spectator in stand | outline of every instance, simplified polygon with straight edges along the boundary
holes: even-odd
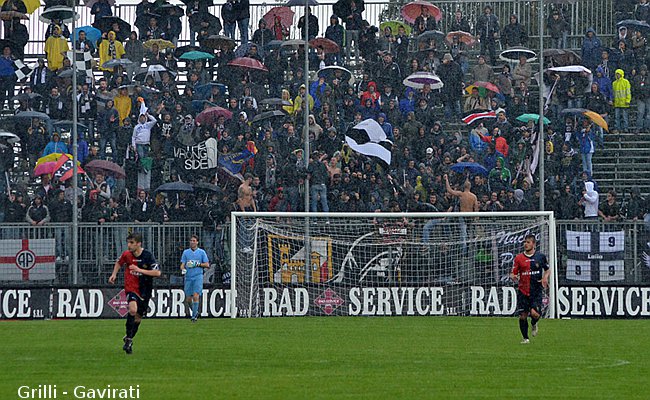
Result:
[[[356,63],[359,64],[360,46],[359,40],[360,38],[360,32],[362,29],[362,17],[361,15],[365,8],[362,0],[346,0],[341,12],[336,14],[340,16],[346,25],[346,31],[345,35],[346,41],[346,63],[350,63],[352,51],[354,49]],[[354,40],[354,48],[351,46]]]
[[[341,51],[342,51],[344,45],[344,41],[345,33],[344,28],[340,25],[338,16],[333,14],[330,18],[330,24],[327,28],[325,34],[325,38],[329,39],[335,42],[339,47],[338,53],[328,54],[329,65],[342,65]]]
[[[650,76],[648,76],[648,68],[644,63],[640,68],[638,74],[633,79],[634,84],[632,88],[633,95],[636,100],[637,107],[636,126],[637,132],[650,132]]]
[[[648,0],[639,0],[638,4],[636,6],[635,4],[634,13],[634,19],[647,22],[650,21],[650,3],[648,3]]]
[[[463,73],[460,67],[453,59],[450,53],[446,53],[443,58],[443,63],[438,68],[436,72],[444,83],[441,93],[445,110],[444,112],[446,120],[451,120],[452,116],[456,116],[458,118],[462,117],[460,100],[462,96]]]
[[[623,214],[625,218],[634,221],[639,221],[644,220],[645,214],[647,213],[646,204],[646,200],[640,195],[640,187],[636,186],[631,189],[630,196],[626,206]]]
[[[616,200],[616,193],[614,190],[610,190],[606,196],[606,201],[600,205],[598,215],[606,221],[604,222],[615,222],[621,219],[620,211],[621,213],[620,207]]]
[[[50,222],[50,215],[49,210],[47,206],[43,204],[43,198],[40,194],[36,194],[31,206],[27,210],[25,220],[32,226],[41,226],[46,224]]]
[[[225,4],[222,6],[221,15],[223,20],[224,28],[224,34],[234,40],[235,36],[236,27],[239,11],[237,8],[236,0],[227,0]]]
[[[494,78],[494,74],[493,70],[491,66],[486,64],[485,55],[478,55],[478,64],[473,67],[472,72],[472,77],[473,81],[493,82]]]
[[[274,40],[273,33],[270,29],[267,28],[267,24],[266,20],[262,18],[258,23],[258,28],[253,34],[252,38],[252,42],[264,47],[267,46],[270,41]]]
[[[519,63],[514,67],[513,73],[513,77],[515,85],[519,87],[522,82],[528,87],[531,83],[532,69],[525,56],[521,55],[519,59]]]
[[[319,28],[319,23],[318,19],[311,11],[311,7],[307,8],[308,21],[305,25],[305,17],[303,16],[299,18],[298,23],[298,27],[301,33],[300,39],[304,40],[305,36],[305,29],[308,29],[308,36],[309,40],[311,40],[318,36]]]
[[[591,86],[591,91],[585,95],[585,105],[586,109],[593,111],[599,114],[607,121],[609,112],[609,105],[608,100],[604,94],[600,91],[598,83],[594,82]],[[601,141],[602,142],[604,134],[603,128],[599,126],[596,128]],[[648,108],[649,113],[650,112],[650,108]]]
[[[116,39],[116,35],[114,31],[110,31],[107,35],[106,39],[101,41],[99,46],[100,70],[104,71],[104,78],[110,79],[114,70],[115,69],[111,67],[107,68],[103,66],[106,62],[115,59],[121,59],[125,52],[124,48],[121,42]]]
[[[113,14],[111,6],[108,0],[97,0],[91,8],[90,14],[95,16],[94,21],[95,22],[104,17],[112,16]]]
[[[638,68],[645,63],[646,55],[646,50],[647,40],[643,35],[641,31],[636,31],[634,35],[631,40],[631,48],[634,54],[636,68]]]
[[[69,153],[67,145],[63,142],[60,141],[59,133],[55,131],[52,134],[52,138],[50,142],[46,146],[42,153],[42,156],[46,156],[50,154],[57,153],[61,153],[65,154]]]
[[[234,9],[235,9],[237,13],[237,17],[236,19],[240,34],[240,43],[244,44],[248,43],[249,39],[249,34],[250,8],[249,0],[236,0]]]
[[[527,46],[528,40],[528,35],[525,28],[519,23],[516,15],[512,14],[510,17],[510,22],[508,25],[504,26],[501,32],[501,36],[502,44],[507,47],[522,46]]]
[[[593,126],[590,120],[585,118],[583,121],[583,126],[581,130],[575,134],[580,147],[580,151],[582,158],[582,167],[583,171],[587,171],[591,176],[593,174],[592,163],[592,158],[596,145],[596,137],[594,133]]]
[[[455,31],[470,32],[470,26],[466,18],[462,15],[462,11],[459,9],[457,9],[454,14],[454,18],[449,28],[449,31]]]
[[[617,64],[628,76],[632,76],[632,70],[634,69],[636,61],[634,55],[633,51],[629,49],[629,46],[627,41],[620,40],[618,43],[617,48],[614,54],[615,59],[617,60]]]
[[[629,82],[625,77],[624,71],[618,68],[615,72],[616,80],[612,83],[615,113],[615,126],[616,130],[626,132],[628,129],[628,112],[632,98],[631,91],[631,86]]]
[[[53,35],[47,38],[45,42],[44,53],[45,51],[48,63],[48,68],[52,71],[57,71],[63,67],[63,61],[65,57],[65,54],[69,49],[67,41],[61,34],[61,29],[59,26],[55,26],[53,30]]]
[[[485,55],[489,55],[490,63],[493,65],[496,61],[496,40],[498,39],[500,30],[498,18],[493,13],[492,6],[486,5],[484,8],[484,14],[478,18],[475,30],[475,34],[480,42],[481,44],[481,54]]]
[[[2,50],[2,54],[0,57],[0,111],[5,107],[5,99],[8,106],[11,107],[10,99],[13,97],[16,78],[14,67],[11,46],[5,45]]]
[[[548,32],[551,37],[552,41],[552,48],[561,49],[567,48],[567,40],[568,34],[570,30],[570,26],[568,22],[560,14],[560,10],[554,9],[551,17],[547,23],[547,28]]]
[[[421,6],[421,14],[415,20],[414,25],[415,27],[422,26],[424,27],[424,31],[433,31],[437,29],[437,23],[434,17],[430,13],[429,8],[425,6]]]
[[[130,64],[125,67],[127,79],[129,82],[134,78],[135,74],[139,72],[141,66],[144,59],[145,51],[142,41],[139,40],[138,35],[136,31],[131,31],[129,38],[124,46],[124,57],[132,61],[132,64]]]
[[[594,70],[599,63],[601,53],[601,49],[602,45],[600,39],[596,35],[594,28],[589,28],[586,32],[583,40],[582,49],[582,64],[590,70]]]

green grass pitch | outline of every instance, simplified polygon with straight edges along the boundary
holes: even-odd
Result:
[[[243,319],[205,319],[193,324],[186,320],[145,320],[134,342],[134,353],[128,357],[121,349],[124,320],[77,320],[0,322],[0,400],[18,399],[17,388],[22,385],[57,384],[59,399],[74,398],[70,395],[63,397],[59,392],[79,385],[98,388],[140,385],[140,398],[153,400],[254,399],[619,399],[649,399],[650,393],[646,383],[650,375],[650,324],[643,320],[544,320],[540,322],[540,335],[522,346],[516,318],[411,317],[371,318],[311,318]]]

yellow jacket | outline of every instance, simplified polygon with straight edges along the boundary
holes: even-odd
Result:
[[[620,75],[620,77],[615,80],[612,85],[613,89],[614,107],[617,108],[629,108],[632,99],[631,92],[631,86],[628,80],[624,78],[624,71],[620,69],[615,70],[615,75]]]
[[[44,50],[45,51],[48,64],[48,68],[52,71],[56,71],[63,67],[63,61],[65,57],[64,53],[68,51],[69,49],[66,39],[60,36],[56,36],[52,35],[46,40]]]
[[[99,46],[99,50],[100,64],[99,69],[106,71],[113,71],[113,68],[104,68],[102,67],[104,63],[114,58],[109,55],[109,43],[112,38],[115,46],[115,59],[121,59],[125,52],[124,48],[121,42],[115,39],[115,33],[112,31],[108,33],[108,39],[102,40]]]
[[[128,96],[123,96],[119,95],[114,98],[114,108],[118,111],[119,117],[119,125],[122,126],[125,118],[130,116],[131,112],[132,104],[131,98]]]

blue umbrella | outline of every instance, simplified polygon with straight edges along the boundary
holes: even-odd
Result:
[[[303,0],[289,0],[289,1],[283,5],[290,7],[295,6],[301,7],[299,6],[305,6],[305,1]],[[316,6],[320,4],[315,0],[308,0],[307,3],[308,6]]]
[[[199,96],[197,97],[206,98],[210,95],[213,87],[218,87],[219,89],[221,94],[225,96],[226,92],[226,87],[223,83],[210,82],[210,83],[202,85],[200,85],[195,87],[195,93]]]
[[[190,52],[183,53],[179,58],[179,59],[188,60],[198,60],[213,59],[214,55],[205,52],[199,51],[188,51]]]
[[[73,40],[77,41],[76,40],[78,39],[78,35],[80,31],[84,31],[86,34],[86,38],[94,44],[100,39],[102,34],[100,30],[91,26],[84,26],[74,29]]]
[[[156,188],[155,192],[193,192],[194,190],[193,186],[189,184],[183,182],[177,181],[179,182],[172,182],[166,183]]]
[[[453,171],[459,173],[469,172],[474,174],[478,174],[487,175],[488,173],[486,168],[480,164],[472,162],[461,162],[453,165],[449,168]]]
[[[191,104],[192,106],[192,110],[193,110],[195,114],[197,114],[204,110],[205,106],[205,104],[207,104],[211,107],[216,106],[218,105],[213,103],[206,100],[192,100]]]
[[[235,57],[247,57],[251,47],[255,46],[257,49],[257,54],[261,57],[263,57],[263,48],[255,43],[251,42],[247,42],[247,43],[242,44],[235,49],[234,51]]]

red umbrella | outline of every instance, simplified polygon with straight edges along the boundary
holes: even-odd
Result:
[[[262,18],[267,22],[267,26],[270,27],[274,26],[276,17],[280,18],[280,22],[282,26],[286,28],[290,27],[293,23],[294,13],[289,7],[280,6],[271,8]]]
[[[316,38],[309,41],[310,45],[315,48],[322,48],[324,52],[330,54],[334,53],[338,53],[340,50],[339,46],[333,41],[329,39],[325,38]]]
[[[223,116],[227,120],[231,119],[233,115],[231,111],[221,107],[215,106],[216,107],[211,107],[204,110],[196,116],[196,122],[202,125],[212,125],[219,117]]]
[[[108,175],[113,176],[119,179],[122,179],[126,177],[125,171],[122,167],[115,163],[105,160],[101,160],[93,160],[87,163],[84,168],[89,172],[94,173],[102,173]]]
[[[54,160],[50,162],[45,162],[38,165],[36,167],[34,171],[34,175],[36,176],[45,175],[50,175],[54,173],[57,164]]]
[[[268,69],[259,61],[255,59],[247,57],[240,57],[234,59],[227,64],[231,66],[238,67],[249,69],[253,69],[268,72]]]
[[[449,44],[452,44],[455,37],[458,37],[459,42],[466,44],[466,45],[471,46],[475,44],[476,43],[476,39],[474,36],[467,32],[461,31],[452,31],[454,32],[450,32],[446,35],[446,39]]]
[[[434,17],[438,23],[442,18],[442,13],[440,9],[432,4],[426,1],[422,0],[416,0],[403,6],[401,10],[401,14],[404,19],[411,24],[415,23],[417,17],[421,16],[423,6],[429,10],[429,14]]]
[[[479,81],[475,82],[466,88],[466,91],[471,94],[472,90],[476,87],[481,87],[496,93],[500,93],[500,92],[497,86],[490,82],[486,82]]]

